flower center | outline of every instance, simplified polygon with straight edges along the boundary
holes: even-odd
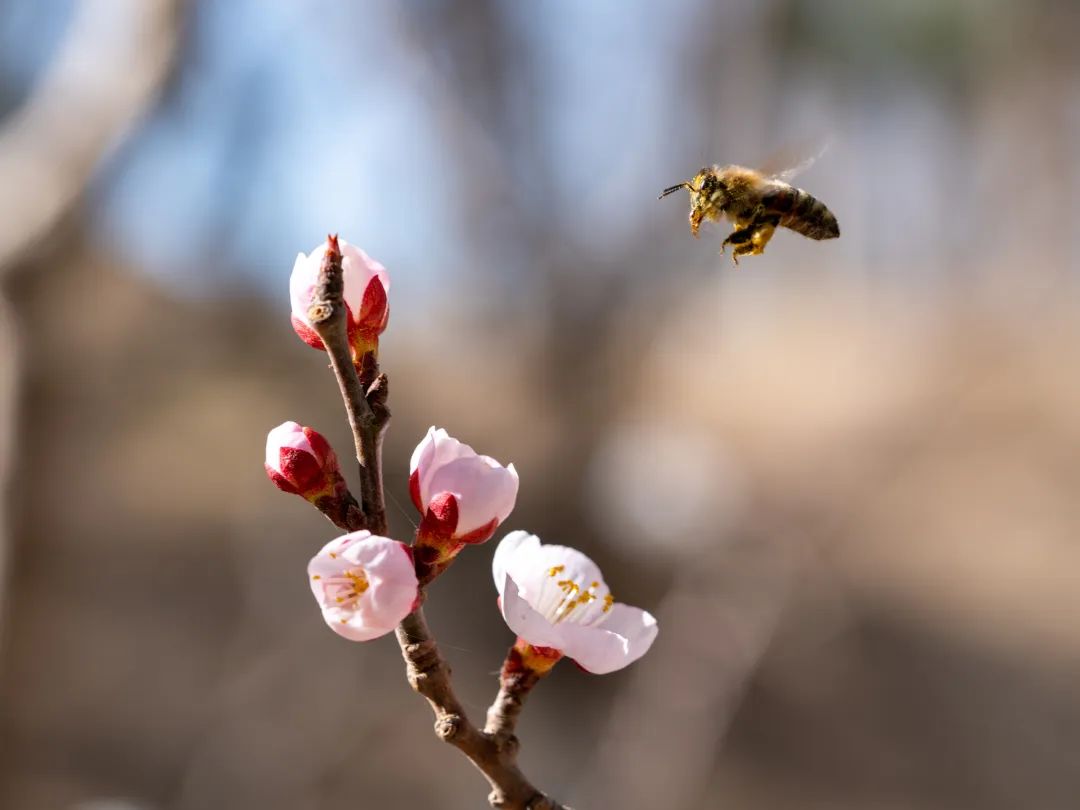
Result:
[[[594,580],[586,586],[583,581],[563,576],[565,569],[565,565],[556,565],[548,569],[547,574],[549,581],[555,585],[555,589],[545,587],[541,595],[540,604],[536,607],[551,623],[556,624],[565,620],[581,624],[593,624],[600,620],[611,608],[615,599],[610,593],[600,594],[602,583]]]
[[[363,568],[355,567],[344,571],[337,575],[325,579],[323,586],[327,603],[345,608],[354,608],[361,595],[369,589],[370,583]],[[322,579],[317,574],[313,579]]]

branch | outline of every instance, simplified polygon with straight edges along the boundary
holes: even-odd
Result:
[[[427,625],[420,605],[399,624],[396,634],[405,661],[408,680],[412,688],[427,699],[435,715],[435,735],[461,750],[485,776],[493,789],[488,798],[491,806],[503,810],[567,810],[534,787],[516,766],[518,743],[512,732],[525,694],[532,685],[503,686],[489,714],[490,731],[481,731],[470,722],[450,683],[450,671]],[[381,463],[382,439],[389,421],[387,377],[379,372],[375,357],[370,353],[361,358],[359,372],[354,362],[347,332],[347,315],[343,297],[342,259],[336,236],[330,236],[308,318],[325,346],[344,401],[360,467],[362,525],[353,526],[384,536],[387,530]],[[333,521],[353,522],[359,519],[355,510],[349,515],[328,515]],[[420,604],[425,595],[421,587]]]
[[[391,416],[387,407],[388,383],[386,376],[379,373],[374,358],[369,354],[362,359],[365,370],[371,370],[373,379],[366,391],[354,364],[348,336],[347,311],[343,298],[344,285],[341,253],[336,235],[328,237],[328,246],[320,270],[318,282],[308,316],[313,328],[325,346],[342,395],[353,437],[361,479],[361,509],[364,524],[359,527],[384,536],[387,528],[381,468],[382,439]]]
[[[488,709],[485,732],[499,742],[515,740],[514,733],[518,717],[522,711],[525,699],[544,674],[535,670],[513,665],[521,660],[516,649],[512,648],[503,667],[500,677],[500,689],[495,700]]]
[[[518,768],[516,762],[519,745],[516,737],[512,735],[514,712],[508,721],[505,735],[478,730],[469,720],[451,685],[449,668],[439,651],[425,620],[423,609],[419,607],[402,621],[397,630],[397,636],[407,667],[407,677],[412,688],[427,699],[435,716],[434,731],[439,738],[461,750],[485,776],[493,789],[488,798],[492,807],[508,810],[569,810],[545,795],[531,784]]]

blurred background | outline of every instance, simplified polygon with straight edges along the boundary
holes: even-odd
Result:
[[[537,785],[576,807],[745,808],[749,810],[1058,810],[1080,802],[1080,60],[1080,6],[1070,0],[676,0],[664,4],[333,1],[11,0],[0,5],[0,464],[4,490],[0,579],[0,807],[15,810],[144,810],[485,807],[486,784],[457,752],[435,740],[427,705],[409,690],[393,639],[350,645],[325,628],[304,581],[306,560],[336,532],[314,509],[271,488],[261,468],[266,430],[289,418],[320,429],[347,459],[351,440],[324,358],[298,341],[288,323],[287,279],[295,257],[335,230],[383,262],[392,273],[391,324],[381,343],[394,414],[385,454],[393,531],[407,541],[415,518],[406,491],[409,451],[433,423],[521,471],[521,498],[508,524],[587,551],[620,598],[656,613],[662,632],[650,655],[629,669],[601,679],[564,664],[532,695],[520,726],[523,768]],[[785,231],[737,270],[718,252],[726,227],[690,238],[685,194],[657,202],[656,193],[712,162],[762,165],[780,155],[804,156],[829,147],[799,182],[837,213],[843,237],[817,244]],[[511,636],[495,611],[488,545],[469,550],[432,590],[428,612],[466,704],[481,718]]]

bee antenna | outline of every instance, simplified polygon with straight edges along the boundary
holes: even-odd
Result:
[[[657,199],[661,199],[681,189],[686,188],[687,190],[691,189],[689,181],[685,181],[678,184],[667,188],[659,195]]]

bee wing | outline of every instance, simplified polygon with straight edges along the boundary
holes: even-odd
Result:
[[[827,142],[815,152],[800,160],[794,155],[799,154],[806,154],[807,150],[783,150],[774,154],[759,170],[766,175],[784,182],[789,182],[793,179],[807,170],[829,149],[831,143]]]

